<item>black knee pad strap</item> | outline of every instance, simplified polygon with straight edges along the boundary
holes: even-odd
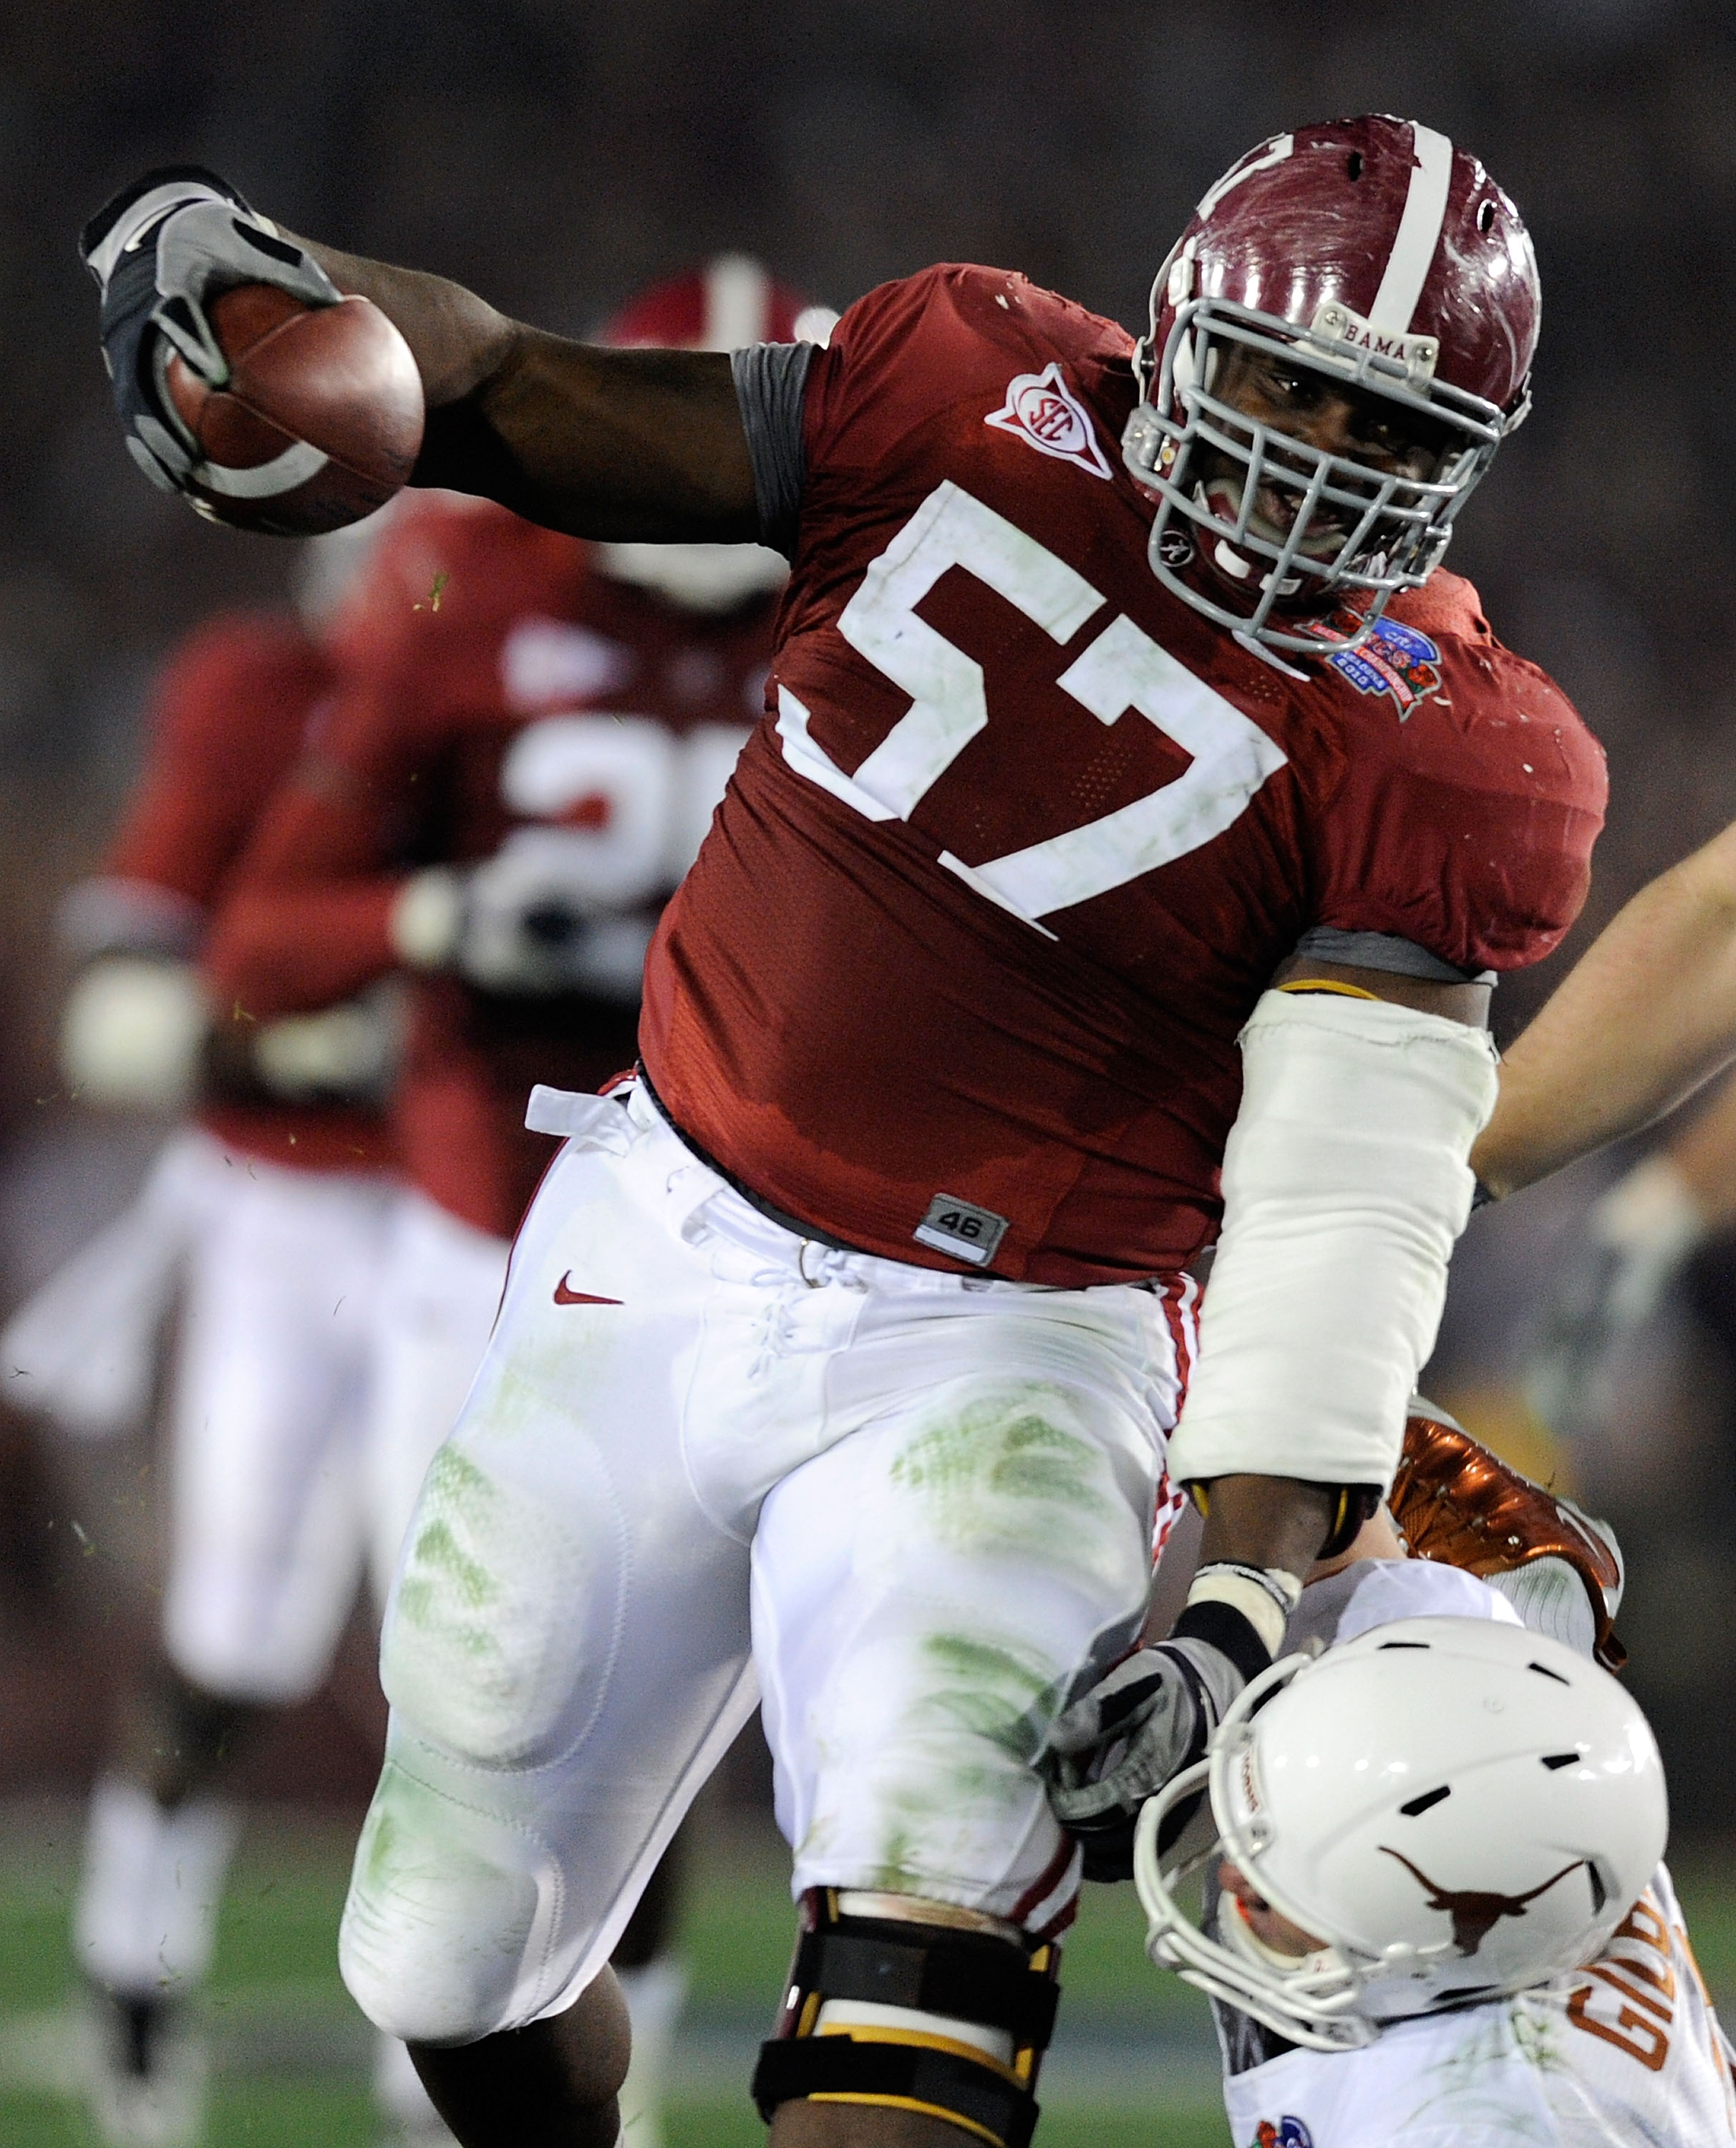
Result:
[[[1006,2079],[986,2060],[977,2064],[948,2051],[892,2043],[867,2043],[843,2034],[769,2041],[763,2045],[753,2082],[753,2097],[767,2124],[780,2103],[800,2099],[833,2100],[919,2110],[961,2128],[996,2148],[1029,2148],[1040,2107],[1029,2090]]]
[[[1046,1976],[1032,1970],[1016,1949],[1000,1939],[910,1927],[871,1926],[865,1923],[852,1929],[808,1931],[800,1935],[792,1965],[790,1985],[828,1999],[861,2000],[909,2008],[1008,2031],[1016,2047],[1047,2048],[1058,2007],[1058,1986]]]

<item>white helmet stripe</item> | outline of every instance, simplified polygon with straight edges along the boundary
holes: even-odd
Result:
[[[717,352],[730,352],[765,339],[770,331],[771,289],[770,275],[760,263],[741,253],[725,253],[711,259],[704,273],[705,311],[703,349]]]
[[[1256,173],[1286,160],[1293,153],[1294,137],[1287,133],[1275,137],[1263,155],[1252,157],[1232,168],[1210,188],[1197,205],[1196,215],[1202,219],[1208,218],[1219,202],[1232,189]]]
[[[1414,158],[1406,202],[1378,292],[1367,316],[1370,326],[1377,336],[1397,338],[1407,334],[1440,239],[1448,200],[1453,154],[1452,141],[1438,133],[1413,123]]]

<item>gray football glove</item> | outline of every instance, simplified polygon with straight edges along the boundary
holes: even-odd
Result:
[[[1242,1671],[1218,1648],[1197,1638],[1182,1638],[1140,1649],[1118,1664],[1057,1717],[1038,1764],[1055,1816],[1081,1841],[1086,1878],[1107,1881],[1131,1876],[1133,1828],[1143,1802],[1202,1756],[1212,1733],[1246,1683]]]
[[[116,195],[84,226],[79,252],[102,293],[99,332],[128,452],[153,483],[165,491],[184,492],[196,459],[195,446],[163,387],[163,369],[172,349],[213,387],[224,384],[229,374],[205,313],[206,299],[238,284],[262,282],[278,286],[313,305],[337,304],[341,295],[309,253],[284,239],[228,183],[200,166],[177,166],[154,170]]]

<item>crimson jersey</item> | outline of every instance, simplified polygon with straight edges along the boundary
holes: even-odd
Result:
[[[331,660],[289,615],[256,613],[225,615],[196,630],[167,665],[154,690],[147,765],[101,870],[102,882],[147,887],[179,899],[191,938],[219,906],[238,857],[271,791],[300,755],[311,715],[334,684]],[[356,1169],[379,1167],[389,1159],[379,1114],[359,1108],[212,1102],[199,1112],[200,1122],[229,1147],[294,1167]]]
[[[404,1168],[432,1199],[479,1229],[512,1232],[550,1152],[522,1123],[532,1084],[593,1090],[635,1057],[640,962],[661,904],[692,859],[762,697],[770,647],[771,600],[720,620],[695,616],[595,572],[589,548],[484,503],[436,495],[410,499],[387,531],[334,635],[344,674],[309,759],[267,814],[211,950],[219,987],[259,1012],[282,1012],[344,996],[396,967],[389,920],[408,869],[487,859],[519,830],[551,823],[584,831],[594,847],[592,883],[612,896],[627,954],[618,996],[484,994],[447,975],[418,979],[406,1056],[393,1109]]]
[[[879,289],[852,307],[807,374],[799,544],[780,620],[767,719],[740,760],[715,831],[663,922],[650,961],[640,1049],[675,1122],[765,1201],[863,1249],[951,1267],[968,1203],[1000,1275],[1069,1287],[1161,1272],[1187,1261],[1215,1229],[1221,1154],[1240,1098],[1237,1034],[1277,967],[1311,927],[1400,936],[1466,971],[1526,965],[1553,948],[1580,909],[1606,791],[1601,752],[1555,685],[1494,640],[1467,584],[1443,573],[1393,610],[1371,645],[1290,676],[1164,591],[1145,558],[1152,510],[1122,470],[1116,445],[1136,396],[1125,332],[1014,274],[949,265]]]

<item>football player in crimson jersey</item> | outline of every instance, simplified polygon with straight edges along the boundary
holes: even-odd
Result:
[[[162,1380],[172,1518],[160,1654],[123,1704],[118,1741],[93,1798],[74,1938],[97,2010],[91,2093],[98,2132],[112,2142],[191,2143],[201,2136],[204,2067],[186,2006],[208,1965],[235,1819],[216,1792],[223,1754],[269,1711],[309,1698],[325,1679],[370,1548],[386,1574],[419,1476],[394,1483],[363,1443],[374,1285],[396,1182],[379,1107],[392,1051],[389,1010],[358,1002],[272,1023],[213,1006],[199,983],[196,960],[252,823],[283,772],[298,759],[336,680],[330,656],[294,615],[258,612],[212,620],[175,653],[156,685],[144,773],[100,869],[66,897],[63,932],[82,963],[62,1020],[61,1057],[68,1089],[91,1104],[193,1115],[165,1146],[134,1207],[75,1257],[12,1320],[5,1341],[39,1409],[70,1433],[88,1438],[140,1428]],[[394,2115],[439,2125],[398,2045],[390,2100]]]
[[[633,1062],[645,953],[661,905],[692,859],[761,701],[783,559],[758,545],[587,546],[475,499],[445,494],[400,508],[333,632],[344,672],[317,740],[263,822],[208,951],[214,996],[273,1016],[364,989],[406,966],[414,981],[406,1051],[391,1110],[409,1185],[384,1260],[374,1438],[387,1451],[426,1454],[456,1419],[500,1302],[511,1236],[552,1153],[547,1135],[526,1131],[525,1104],[536,1082],[592,1092]],[[825,332],[832,319],[776,285],[756,262],[727,255],[645,292],[605,329],[610,344],[700,349]],[[651,2148],[658,2079],[683,1980],[670,1948],[673,1871],[666,1868],[613,1955],[634,2020],[634,2073],[622,2096],[630,2148]]]
[[[383,304],[415,350],[431,414],[419,479],[489,494],[551,525],[610,540],[760,540],[791,557],[767,710],[649,956],[637,1082],[611,1099],[540,1095],[537,1119],[569,1137],[523,1226],[490,1352],[409,1536],[382,1658],[394,1726],[345,1917],[344,1970],[364,2009],[409,2038],[435,2100],[471,2148],[534,2133],[610,2141],[625,2039],[606,1957],[680,1811],[761,1695],[804,1930],[755,2091],[779,2142],[1026,2141],[1080,1851],[1115,1870],[1132,1811],[1188,1759],[1272,1648],[1317,1556],[1342,1547],[1388,1478],[1472,1191],[1466,1157],[1494,1097],[1485,973],[1538,958],[1577,914],[1604,795],[1599,755],[1554,685],[1494,640],[1468,585],[1437,570],[1455,516],[1528,402],[1538,292],[1523,225],[1476,160],[1425,126],[1377,117],[1307,128],[1261,145],[1214,186],[1159,273],[1144,342],[1011,274],[947,266],[881,288],[850,309],[826,349],[765,345],[721,359],[584,349],[521,327],[440,280],[319,251],[336,284]],[[148,358],[209,290],[287,248],[220,180],[153,173],[88,227],[121,411],[142,456],[165,434]],[[1206,1559],[1172,1639],[1134,1654],[1170,1472],[1207,1500]],[[1192,1337],[1188,1260],[1215,1234],[1220,1244],[1187,1412],[1169,1447]]]

